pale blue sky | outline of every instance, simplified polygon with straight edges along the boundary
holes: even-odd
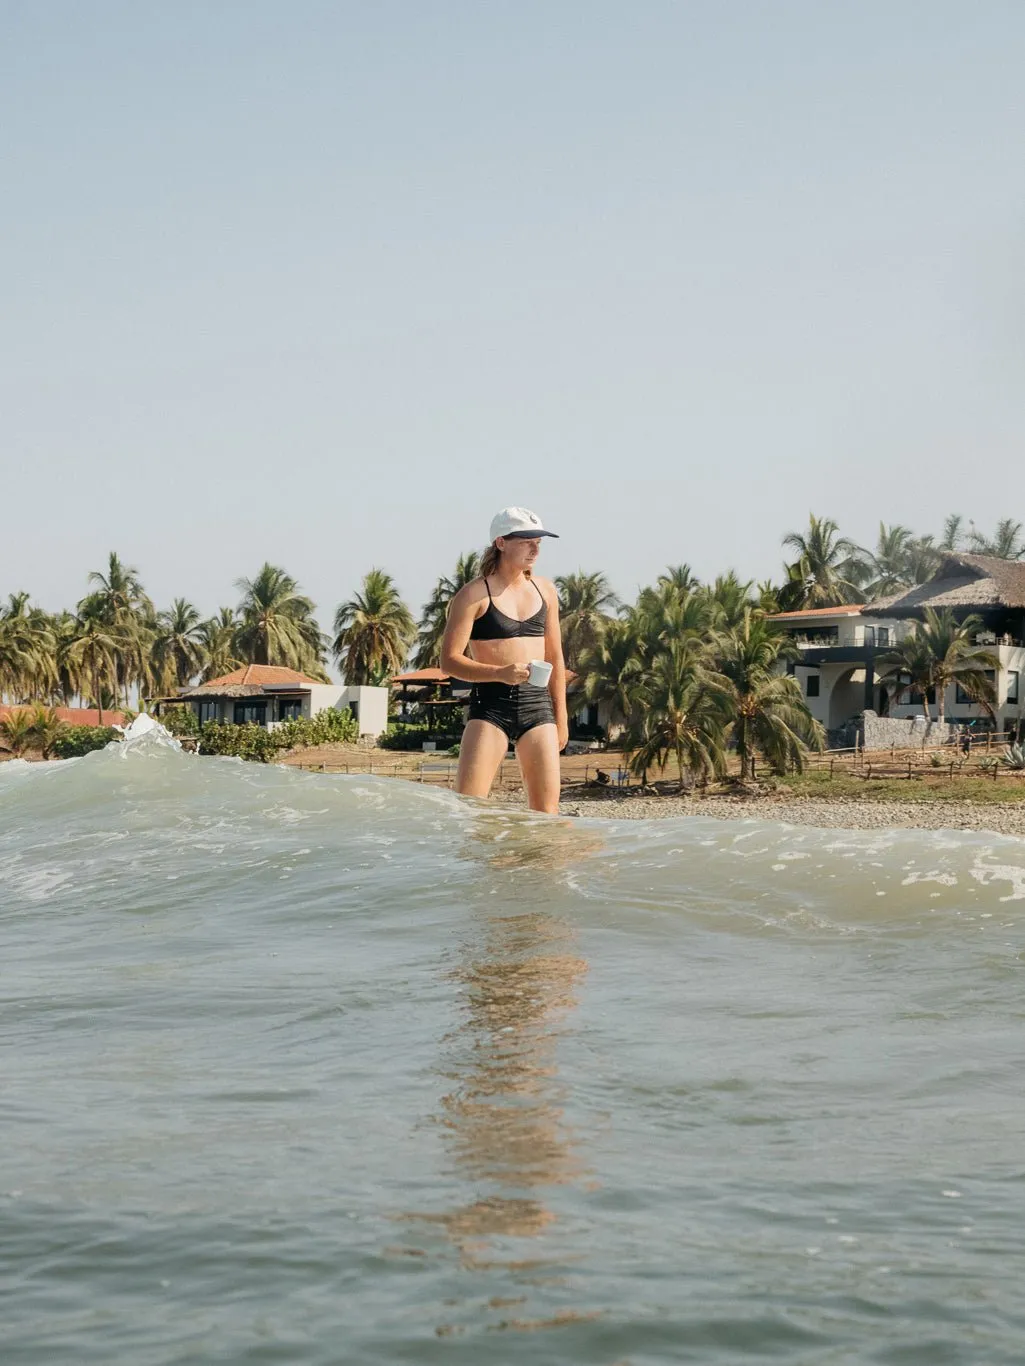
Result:
[[[0,334],[1,594],[24,587],[49,609],[74,603],[110,548],[138,567],[159,605],[182,593],[206,611],[237,600],[232,581],[269,559],[285,566],[317,601],[324,624],[372,564],[389,569],[415,610],[461,550],[483,543],[492,513],[509,502],[532,506],[563,538],[545,545],[543,570],[602,569],[625,598],[670,562],[758,577],[779,574],[782,535],[816,510],[858,539],[873,539],[880,518],[932,530],[955,508],[989,528],[1001,514],[1024,518],[1025,4],[994,1],[707,3],[593,0],[123,3],[0,0],[0,116],[4,241]]]

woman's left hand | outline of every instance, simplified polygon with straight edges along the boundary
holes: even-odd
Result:
[[[569,739],[568,724],[557,724],[558,747],[560,752],[566,747]]]

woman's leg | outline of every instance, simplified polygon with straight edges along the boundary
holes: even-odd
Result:
[[[455,791],[463,795],[485,798],[489,795],[496,774],[507,752],[509,741],[504,731],[489,722],[478,719],[467,721],[460,743],[460,754],[456,778]]]
[[[557,728],[554,723],[544,723],[533,727],[524,734],[517,743],[516,749],[530,809],[558,815],[561,783]]]

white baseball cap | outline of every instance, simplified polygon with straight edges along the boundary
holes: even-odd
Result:
[[[558,538],[557,533],[545,530],[536,514],[524,507],[506,507],[494,516],[490,528],[490,540],[492,544],[498,537],[513,538],[533,538],[547,536]]]

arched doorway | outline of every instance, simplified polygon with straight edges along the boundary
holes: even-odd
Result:
[[[836,729],[865,709],[864,692],[864,669],[851,668],[845,671],[836,680],[830,693],[828,729]]]

